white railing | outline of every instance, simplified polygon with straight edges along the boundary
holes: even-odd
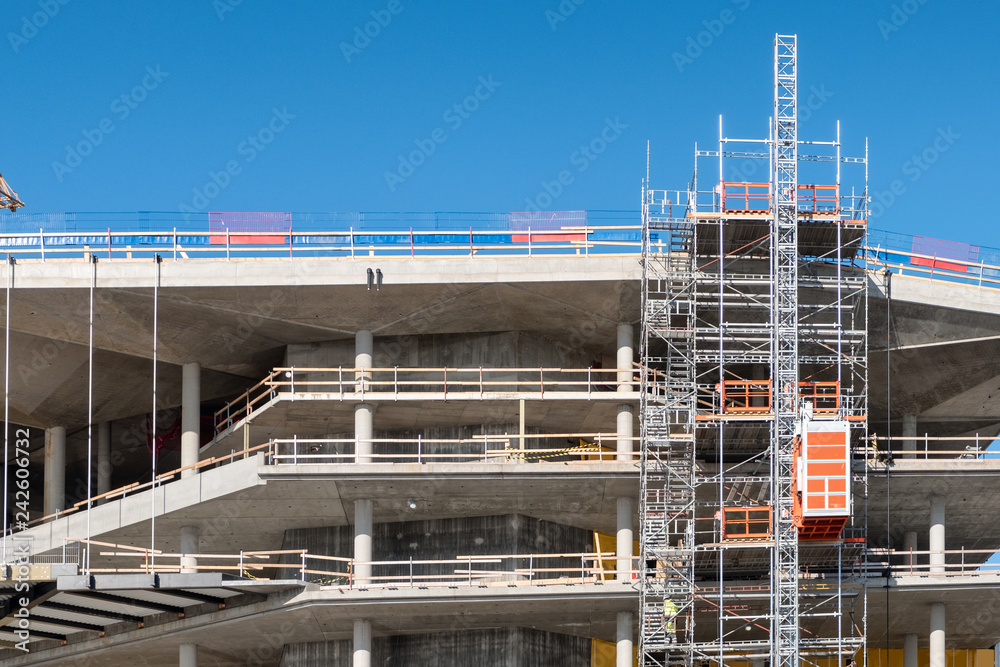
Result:
[[[137,573],[222,572],[252,579],[308,581],[331,587],[354,589],[373,588],[482,586],[491,584],[528,585],[592,583],[614,578],[614,569],[604,565],[615,562],[615,552],[583,552],[544,554],[515,554],[459,555],[453,558],[361,561],[353,558],[311,553],[304,549],[244,551],[222,554],[169,553],[158,550],[87,540],[72,539],[66,541],[88,545],[92,552],[91,559],[97,556],[110,562],[123,561],[120,567],[101,565],[84,570],[84,574]],[[369,576],[357,576],[359,564],[373,573]],[[628,578],[634,578],[638,572],[629,571]]]
[[[640,254],[640,225],[575,225],[556,228],[492,229],[444,229],[422,230],[409,229],[361,230],[355,228],[308,231],[294,231],[287,228],[256,231],[206,230],[184,231],[176,228],[152,231],[58,232],[44,231],[0,234],[0,251],[19,260],[33,259],[42,261],[93,256],[104,261],[147,259],[155,255],[175,261],[202,258],[233,260],[241,258],[284,257],[358,258],[363,257],[435,257],[524,256]]]
[[[579,462],[638,461],[638,437],[624,438],[615,433],[593,433],[557,433],[494,435],[488,434],[454,439],[424,438],[420,435],[414,438],[376,439],[365,441],[372,444],[372,453],[364,455],[366,462],[377,464],[408,463],[532,463],[548,460],[578,457]],[[65,510],[32,519],[27,524],[28,528],[97,506],[102,503],[127,497],[181,479],[181,473],[187,470],[201,471],[224,466],[262,453],[265,465],[292,465],[314,463],[354,465],[358,462],[355,439],[314,439],[294,437],[290,439],[279,439],[212,458],[159,474],[154,480],[132,483],[80,501]],[[544,440],[562,440],[575,439],[579,444],[568,443],[566,447],[545,447],[538,443]],[[633,453],[625,455],[616,453],[617,442],[629,439]],[[8,538],[8,552],[14,553],[16,538]],[[379,451],[383,448],[391,448],[396,451]],[[16,535],[12,526],[10,533]]]
[[[963,549],[957,549],[936,551],[908,549],[872,549],[871,554],[878,562],[869,562],[869,576],[881,577],[885,575],[887,558],[890,564],[889,575],[894,578],[907,577],[936,577],[979,576],[1000,577],[1000,563],[985,562],[997,553],[996,549]],[[930,562],[933,555],[938,562]]]
[[[979,287],[1000,288],[1000,266],[993,264],[911,252],[874,246],[864,247],[866,264],[870,270],[882,271],[887,270],[898,275],[904,275],[938,281],[956,283]]]
[[[220,433],[247,417],[281,394],[302,398],[319,398],[325,400],[506,400],[524,397],[534,399],[637,400],[640,381],[632,370],[605,369],[523,368],[398,368],[302,368],[289,367],[275,369],[262,380],[215,413],[216,434]],[[629,373],[629,380],[619,381],[618,372]],[[619,392],[619,387],[625,387],[629,391]]]
[[[870,463],[885,464],[890,457],[892,461],[917,459],[926,460],[956,459],[974,461],[1000,461],[1000,450],[988,449],[996,441],[996,436],[981,436],[977,434],[970,436],[930,436],[925,432],[922,436],[870,436],[867,447],[861,448]]]
[[[363,454],[367,463],[525,463],[578,456],[581,461],[595,461],[638,460],[639,437],[621,437],[613,433],[568,433],[564,434],[486,434],[465,438],[452,439],[415,437],[411,438],[374,438],[363,442],[371,447],[371,452]],[[273,440],[268,461],[276,465],[321,464],[354,464],[357,460],[356,447],[357,441],[353,438],[294,438]],[[617,442],[628,440],[634,453],[623,455],[616,453]],[[545,446],[546,441],[564,441],[566,445],[557,447]]]

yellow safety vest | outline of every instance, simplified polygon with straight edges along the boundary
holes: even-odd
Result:
[[[668,599],[664,603],[665,629],[665,633],[670,634],[675,633],[675,619],[678,609],[676,605],[673,601]]]

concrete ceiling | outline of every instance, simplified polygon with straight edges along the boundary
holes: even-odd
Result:
[[[333,260],[182,261],[162,263],[155,313],[157,329],[158,391],[163,408],[180,404],[180,364],[197,361],[203,366],[203,399],[230,394],[255,383],[283,359],[286,345],[352,338],[357,330],[371,329],[376,337],[439,333],[519,331],[566,341],[598,355],[615,351],[617,323],[639,321],[639,266],[635,257],[595,257],[584,260],[574,257],[411,260],[407,258],[380,258],[376,263],[387,277],[380,290],[368,290],[364,281],[370,258]],[[86,423],[91,273],[83,260],[16,265],[10,307],[12,421],[39,427],[63,425],[71,428]],[[97,264],[94,315],[95,420],[114,419],[147,413],[152,376],[155,265],[139,260]]]
[[[918,550],[927,550],[930,521],[930,496],[937,495],[946,499],[945,518],[946,550],[972,549],[997,550],[1000,546],[1000,524],[993,520],[1000,512],[1000,496],[996,493],[1000,478],[1000,460],[915,460],[897,459],[887,479],[885,473],[874,472],[869,474],[867,504],[869,544],[878,547],[885,547],[887,526],[886,509],[889,501],[888,526],[893,548],[902,548],[904,532],[916,531]],[[978,562],[988,558],[988,554],[967,555],[967,562]],[[863,497],[857,496],[858,503],[863,503]]]
[[[985,436],[997,435],[1000,421],[1000,292],[994,289],[894,275],[888,309],[881,277],[872,280],[869,307],[869,369],[871,422],[878,433],[886,433],[887,416],[895,423],[905,414],[917,416],[919,434],[950,435],[978,432]],[[887,355],[887,321],[891,322],[888,335],[889,351]],[[887,392],[891,388],[891,411]],[[893,435],[900,435],[896,424]]]
[[[1000,578],[995,575],[980,575],[967,577],[927,578],[907,578],[891,579],[888,592],[883,578],[869,582],[868,603],[868,627],[869,647],[903,648],[905,634],[917,633],[919,648],[929,648],[930,610],[933,602],[945,603],[945,645],[947,649],[991,649],[1000,639]]]
[[[241,424],[220,434],[218,438],[203,447],[203,456],[218,455],[243,446],[244,438],[253,446],[278,438],[305,437],[329,437],[329,433],[353,438],[355,402],[332,400],[291,400],[287,394],[281,396],[256,410],[250,422],[249,434],[244,434]],[[380,431],[414,431],[449,425],[477,426],[500,423],[518,424],[520,409],[518,400],[509,400],[385,401],[374,403],[373,420]],[[614,433],[618,403],[637,403],[637,394],[629,394],[624,401],[614,392],[606,392],[608,400],[562,399],[525,400],[525,428],[540,428],[549,433]],[[638,410],[634,409],[634,432],[638,433]]]
[[[181,527],[192,525],[201,528],[200,547],[204,553],[233,553],[239,550],[280,550],[286,530],[354,524],[354,500],[372,498],[375,523],[517,513],[588,530],[615,533],[618,497],[638,497],[639,475],[637,462],[599,462],[535,463],[350,465],[346,466],[308,465],[263,466],[257,456],[164,485],[157,491],[156,548],[169,552],[179,551]],[[152,532],[149,490],[93,508],[89,525],[84,511],[29,529],[37,552],[61,549],[64,537],[81,538],[88,534],[104,542],[149,548]],[[91,563],[96,567],[125,567],[119,559],[103,559],[95,552]]]

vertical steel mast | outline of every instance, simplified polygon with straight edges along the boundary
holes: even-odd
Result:
[[[771,639],[773,664],[782,667],[799,667],[798,537],[792,516],[793,451],[797,418],[798,356],[798,235],[796,195],[797,191],[796,36],[776,35],[774,45],[774,111],[771,144],[773,171],[772,183],[773,217],[771,223],[771,257],[774,295],[771,304],[772,343],[771,368],[774,414],[771,437],[771,469],[774,498],[773,526],[774,538],[771,603],[776,625]]]

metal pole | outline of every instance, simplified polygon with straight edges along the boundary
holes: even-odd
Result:
[[[8,469],[10,457],[9,452],[9,411],[10,385],[9,381],[10,357],[10,317],[11,295],[14,268],[14,264],[8,254],[7,277],[5,307],[5,347],[4,370],[4,471],[3,486],[3,536],[2,557],[0,563],[7,563],[7,537],[10,527],[8,517],[8,488],[9,482]]]
[[[93,492],[92,487],[93,413],[93,357],[94,335],[94,291],[96,286],[97,256],[91,255],[92,268],[91,283],[89,294],[89,321],[88,325],[89,331],[88,356],[88,417],[87,440],[87,541],[91,539],[91,513]],[[89,560],[86,564],[88,570],[90,565]]]
[[[150,563],[151,567],[155,567],[155,504],[157,471],[157,442],[156,438],[157,402],[158,320],[158,290],[160,279],[160,255],[153,255],[156,269],[154,277],[153,332],[152,404],[151,425],[152,451],[151,496],[151,542]]]

